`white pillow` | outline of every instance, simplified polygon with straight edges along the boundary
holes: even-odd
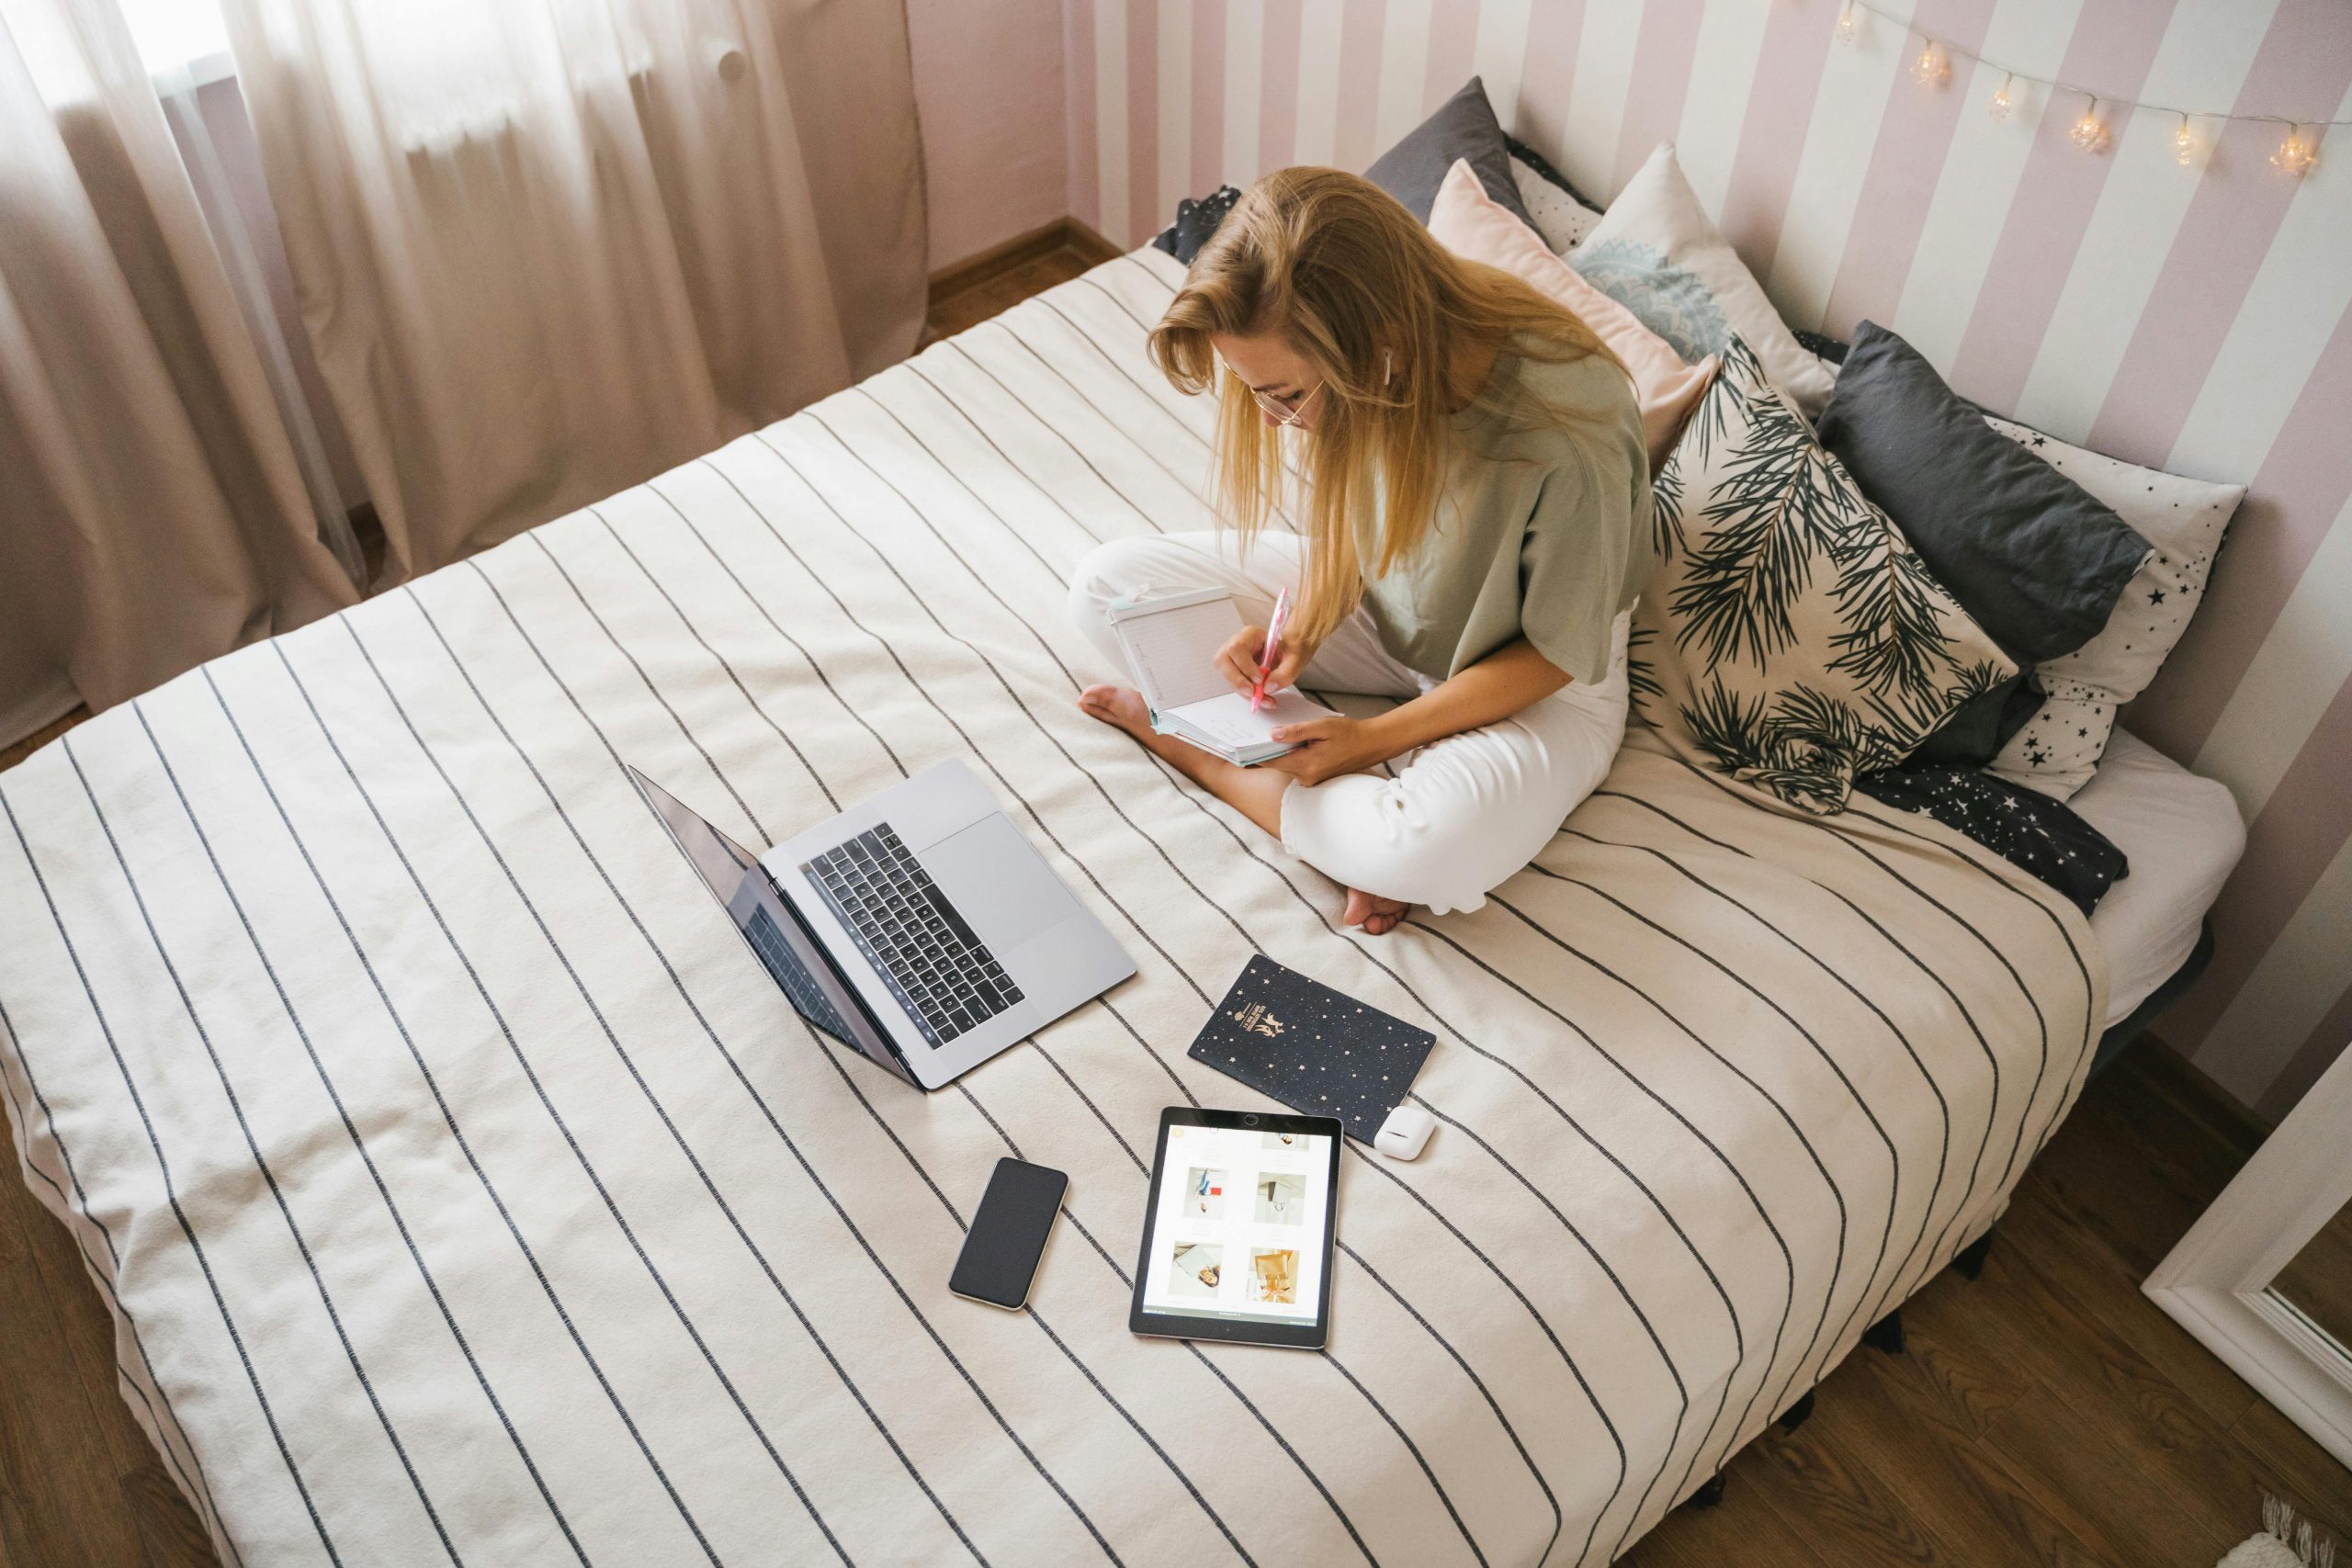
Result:
[[[1833,381],[1819,361],[1798,344],[1755,279],[1699,204],[1679,164],[1672,141],[1662,142],[1577,247],[1571,263],[1594,285],[1629,308],[1653,332],[1667,340],[1688,363],[1722,352],[1735,333],[1756,353],[1770,382],[1790,397],[1808,420],[1817,417],[1831,394]]]
[[[1518,157],[1510,156],[1510,163],[1516,187],[1539,235],[1552,251],[1563,255],[1581,242],[1600,220],[1600,215],[1580,203]]]
[[[2004,747],[1986,770],[2007,781],[2064,801],[2088,782],[2106,750],[2119,706],[2143,692],[2178,640],[2199,602],[2224,531],[2245,493],[2243,486],[2207,483],[2143,468],[2065,444],[2019,425],[1987,416],[1990,427],[2028,447],[2117,513],[2154,548],[2125,587],[2102,630],[2080,649],[2036,666],[2033,679],[2047,695],[2040,710]]]

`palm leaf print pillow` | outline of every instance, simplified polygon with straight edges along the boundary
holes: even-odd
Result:
[[[1765,789],[1789,804],[1820,815],[1844,809],[1855,777],[1897,763],[1960,706],[2017,672],[2013,665],[1949,593],[1769,380],[1756,354],[1736,336],[1724,352],[1721,370],[1655,480],[1657,565],[1636,610],[1631,684],[1637,716],[1691,760]]]

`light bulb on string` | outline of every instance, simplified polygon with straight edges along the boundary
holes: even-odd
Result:
[[[2191,127],[2188,114],[2180,115],[2179,124],[2172,140],[2177,164],[2184,168],[2193,165],[2199,148],[2198,140]]]
[[[2098,116],[2098,99],[2093,97],[2082,117],[2074,124],[2069,132],[2069,139],[2085,153],[2096,154],[2105,152],[2109,142],[2109,128]]]
[[[1928,39],[1913,63],[1910,73],[1921,85],[1932,87],[1939,85],[1950,77],[1950,65],[1933,39]]]
[[[2289,175],[2300,177],[2305,175],[2317,164],[2315,138],[2303,134],[2301,126],[2290,126],[2289,132],[2270,159],[2274,165]]]
[[[1858,30],[1858,20],[1854,0],[1848,0],[1841,11],[1836,28],[1836,36],[1840,42],[1851,44],[1856,40]]]
[[[1987,111],[1991,118],[1997,122],[2006,120],[2011,112],[2013,102],[2011,90],[2014,80],[2014,73],[2005,73],[2002,84],[1996,89],[1987,105]]]

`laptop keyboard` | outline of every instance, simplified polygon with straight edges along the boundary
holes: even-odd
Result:
[[[764,908],[754,908],[744,930],[757,956],[796,1008],[804,1016],[845,1043],[854,1043],[854,1037],[786,943],[779,929]]]
[[[995,957],[885,822],[818,856],[801,867],[931,1044],[943,1045],[1023,999]]]

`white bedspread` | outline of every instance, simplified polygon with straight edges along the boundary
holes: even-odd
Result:
[[[70,1225],[119,1324],[123,1389],[232,1563],[1079,1563],[1601,1562],[1699,1483],[1998,1213],[2007,1188],[2070,1103],[2105,1009],[2103,958],[2065,901],[1935,825],[1868,805],[1830,822],[1799,817],[1633,742],[1602,793],[1482,911],[1370,940],[1335,929],[1336,889],[1072,705],[1092,671],[1065,614],[1066,570],[1099,537],[1206,525],[1208,410],[1160,384],[1139,350],[1178,269],[1150,252],[1118,261],[707,459],[326,622],[221,660],[79,729],[0,781],[0,1075],[29,1181]],[[812,1036],[790,1011],[622,777],[627,758],[745,840],[765,844],[921,765],[964,755],[1139,963],[1138,977],[944,1091],[924,1097]],[[1257,949],[1439,1033],[1418,1090],[1442,1123],[1419,1163],[1344,1159],[1334,1337],[1328,1355],[1136,1340],[1125,1322],[1152,1128],[1162,1105],[1261,1103],[1183,1054],[1215,998]],[[1069,1211],[1026,1314],[957,1301],[944,1287],[971,1204],[1007,1150],[1070,1172]]]

